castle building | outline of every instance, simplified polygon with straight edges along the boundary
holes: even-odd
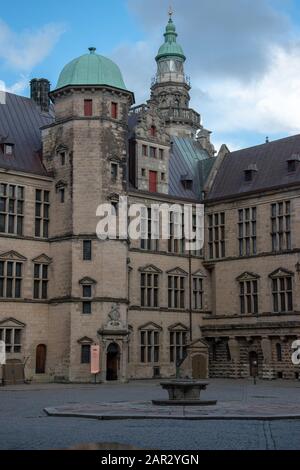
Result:
[[[120,69],[110,60],[98,54],[95,48],[68,63],[61,72],[56,87],[51,90],[47,79],[32,79],[31,84],[31,99],[7,93],[5,104],[0,104],[0,340],[5,341],[6,363],[0,371],[5,384],[24,380],[89,382],[94,380],[91,370],[91,349],[97,344],[100,348],[98,381],[175,376],[177,362],[186,357],[182,365],[183,373],[197,378],[214,377],[236,378],[257,375],[262,378],[298,378],[298,368],[292,362],[292,342],[300,336],[300,223],[299,218],[300,192],[300,135],[234,152],[223,145],[217,155],[210,139],[210,132],[202,126],[199,113],[190,108],[190,82],[185,73],[185,55],[177,40],[175,24],[170,16],[161,46],[156,57],[157,73],[152,82],[150,99],[144,104],[135,107],[134,94],[126,88]],[[177,239],[178,213],[171,211],[169,220],[170,236],[168,240],[147,237],[158,217],[153,204],[195,205],[200,203],[205,205],[205,244],[202,250],[186,251],[184,240]],[[109,203],[116,209],[121,197],[127,196],[130,205],[141,204],[145,207],[142,215],[144,235],[141,240],[116,238],[101,241],[96,234],[98,205]]]

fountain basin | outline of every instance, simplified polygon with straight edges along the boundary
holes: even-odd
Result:
[[[153,405],[177,405],[181,406],[192,405],[200,405],[205,406],[214,405],[218,402],[216,400],[212,400],[206,401],[200,400],[200,395],[201,391],[206,389],[210,382],[199,380],[192,380],[186,379],[184,380],[172,380],[164,381],[160,383],[163,389],[167,390],[169,396],[169,400],[152,400]]]

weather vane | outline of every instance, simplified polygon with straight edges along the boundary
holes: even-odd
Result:
[[[171,4],[169,7],[169,15],[170,19],[171,19],[174,12]]]

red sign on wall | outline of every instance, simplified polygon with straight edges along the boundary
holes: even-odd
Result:
[[[94,374],[98,374],[100,371],[100,346],[98,345],[92,345],[91,348],[91,373]]]

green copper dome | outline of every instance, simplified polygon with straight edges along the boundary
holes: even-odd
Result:
[[[166,57],[175,56],[180,58],[184,60],[186,59],[182,48],[177,42],[177,36],[175,24],[173,22],[171,16],[167,25],[165,35],[164,33],[165,38],[165,42],[160,48],[156,57],[156,62],[162,58]]]
[[[90,53],[81,56],[73,60],[65,66],[60,74],[56,88],[57,89],[70,85],[105,85],[126,90],[126,89],[120,69],[114,62],[107,58],[95,53],[96,49],[93,47],[89,48]]]

